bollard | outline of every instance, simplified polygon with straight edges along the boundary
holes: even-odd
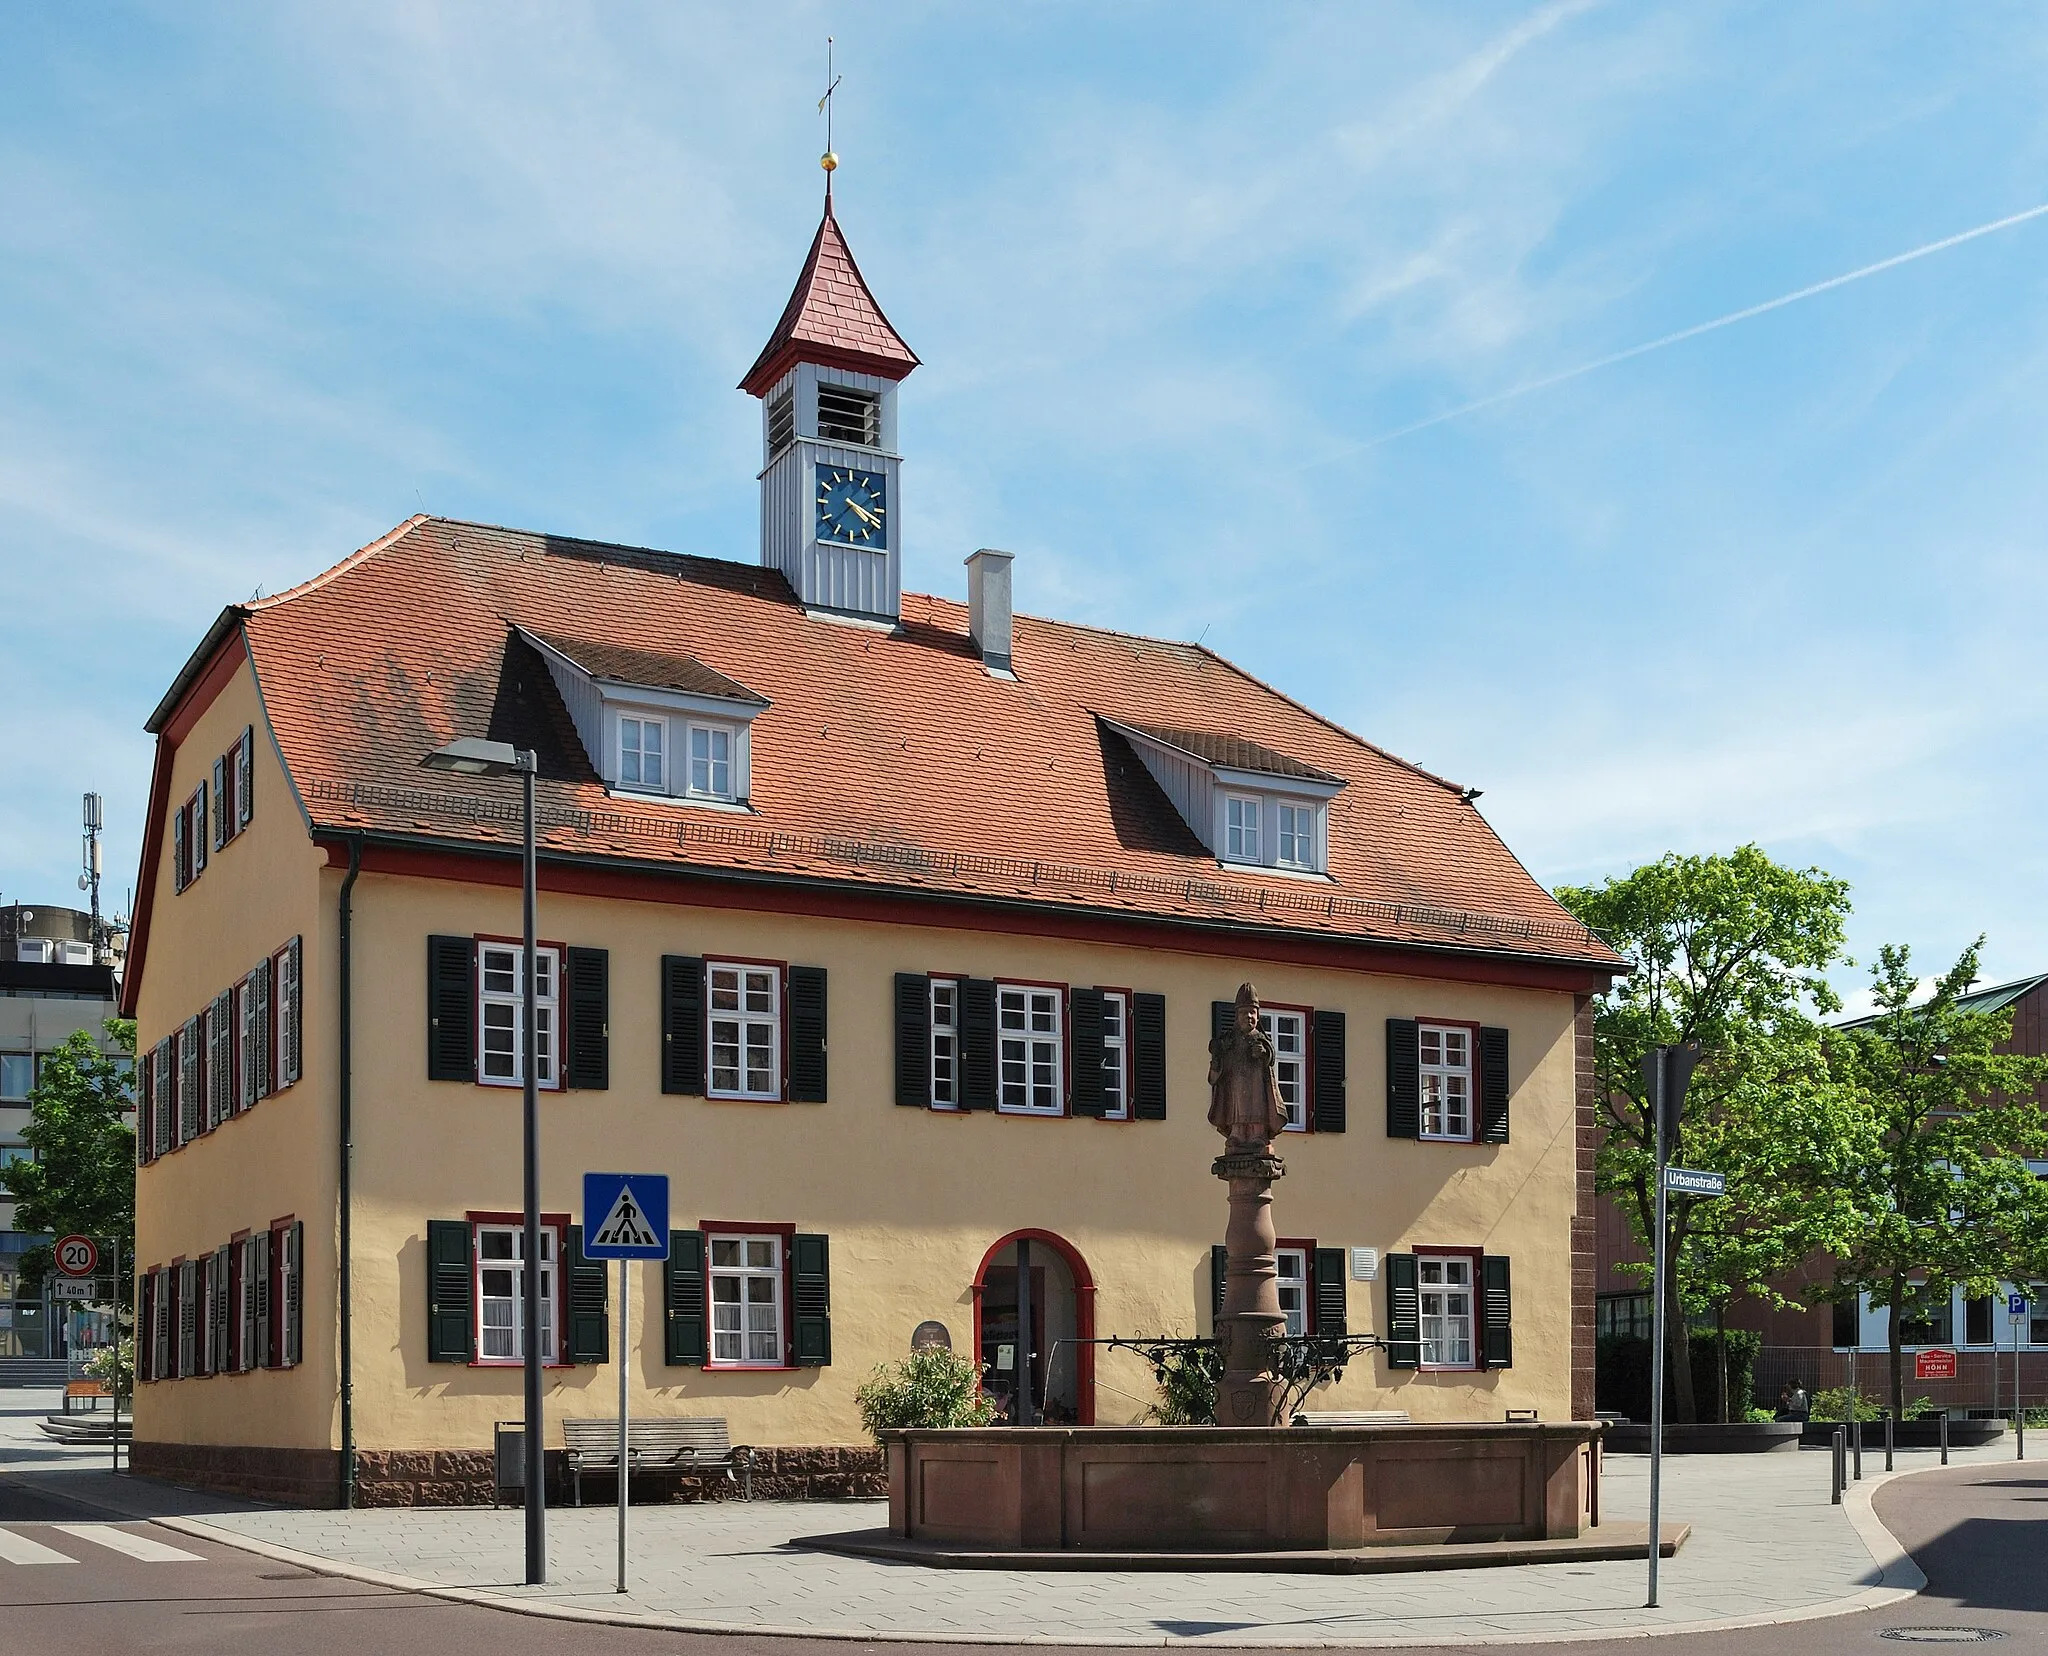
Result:
[[[1846,1431],[1838,1426],[1831,1436],[1831,1504],[1841,1505],[1846,1478]]]
[[[1888,1473],[1894,1470],[1894,1447],[1895,1443],[1894,1422],[1892,1415],[1887,1413],[1885,1420],[1885,1469]]]
[[[1850,1427],[1852,1454],[1853,1475],[1854,1481],[1861,1481],[1863,1477],[1862,1462],[1863,1436],[1863,1424],[1860,1419],[1853,1422]]]
[[[1944,1466],[1949,1465],[1949,1417],[1945,1409],[1940,1416],[1938,1429],[1940,1456],[1940,1464]]]

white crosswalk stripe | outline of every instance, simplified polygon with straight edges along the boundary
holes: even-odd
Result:
[[[0,1559],[13,1564],[29,1565],[50,1564],[72,1564],[78,1562],[68,1556],[17,1533],[0,1527]]]
[[[158,1541],[145,1534],[119,1528],[113,1524],[67,1523],[50,1526],[75,1538],[96,1544],[144,1562],[204,1562],[202,1556]]]

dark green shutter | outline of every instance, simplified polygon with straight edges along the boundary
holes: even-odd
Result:
[[[960,1087],[960,1104],[967,1109],[994,1110],[997,1103],[997,1074],[996,987],[992,980],[963,979],[958,985],[957,1004]]]
[[[290,1228],[287,1241],[289,1270],[285,1279],[284,1364],[295,1367],[303,1360],[303,1282],[305,1270],[303,1221],[295,1221]]]
[[[1099,990],[1076,987],[1069,991],[1071,1074],[1071,1113],[1076,1116],[1102,1117],[1106,1105],[1104,1079],[1104,998]]]
[[[608,950],[597,948],[572,946],[567,949],[564,973],[568,1002],[565,1082],[574,1089],[608,1090]]]
[[[830,1365],[831,1344],[828,1237],[817,1234],[796,1234],[791,1241],[791,1282],[793,1306],[791,1360],[795,1367],[817,1367]]]
[[[1339,1011],[1319,1009],[1313,1012],[1311,1022],[1313,1085],[1311,1125],[1316,1132],[1343,1133],[1346,1127],[1346,1015]]]
[[[428,1299],[428,1361],[466,1363],[473,1359],[471,1228],[466,1221],[436,1220],[427,1223]]]
[[[474,1081],[473,996],[472,980],[474,944],[469,937],[432,936],[428,937],[428,1076],[429,1080]]]
[[[702,1366],[708,1357],[704,1238],[700,1230],[670,1232],[670,1255],[664,1266],[665,1362],[672,1366]]]
[[[1348,1334],[1348,1317],[1346,1279],[1346,1254],[1343,1248],[1319,1248],[1313,1249],[1311,1270],[1314,1305],[1314,1322],[1312,1332],[1319,1338],[1337,1339]]]
[[[567,1357],[572,1364],[593,1364],[606,1362],[610,1353],[606,1262],[587,1259],[582,1252],[583,1227],[567,1227],[564,1255],[568,1311]]]
[[[662,1092],[669,1094],[704,1097],[706,1090],[704,1009],[704,963],[701,958],[664,955],[661,962],[662,1031]]]
[[[1219,1040],[1234,1028],[1235,1008],[1234,1002],[1214,1001],[1212,1005],[1212,1051],[1214,1041]]]
[[[1481,1313],[1483,1325],[1481,1357],[1481,1366],[1490,1369],[1512,1367],[1512,1348],[1510,1262],[1506,1256],[1486,1255],[1481,1259]]]
[[[1481,1027],[1478,1044],[1480,1120],[1478,1136],[1482,1142],[1500,1144],[1509,1142],[1510,1079],[1509,1074],[1509,1033],[1506,1028]]]
[[[820,1103],[827,1102],[827,974],[825,968],[793,966],[788,969],[788,1096],[791,1102]]]
[[[1221,1244],[1212,1245],[1210,1260],[1212,1332],[1220,1332],[1220,1318],[1223,1310],[1227,1273],[1228,1256],[1227,1247]]]
[[[289,1007],[282,1009],[283,1017],[280,1027],[280,1038],[283,1046],[285,1074],[278,1078],[282,1084],[291,1085],[302,1077],[303,1049],[302,1051],[304,987],[302,938],[295,935],[288,947],[291,994]]]
[[[1387,1344],[1387,1364],[1390,1369],[1413,1369],[1419,1367],[1420,1347],[1419,1283],[1418,1261],[1415,1255],[1406,1253],[1387,1254],[1383,1262],[1388,1297]]]
[[[1139,1120],[1164,1120],[1167,1114],[1165,1000],[1162,994],[1140,992],[1131,997],[1132,1115]]]
[[[1420,1131],[1419,1062],[1418,1027],[1415,1020],[1392,1018],[1387,1020],[1387,1133],[1389,1137],[1417,1139]]]
[[[930,980],[925,974],[900,973],[895,975],[895,1103],[900,1106],[923,1108],[931,1103]]]

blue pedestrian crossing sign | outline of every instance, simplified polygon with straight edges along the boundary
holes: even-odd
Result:
[[[585,1258],[602,1260],[665,1259],[669,1256],[669,1180],[665,1174],[585,1173],[583,1213],[584,1222],[583,1251]]]

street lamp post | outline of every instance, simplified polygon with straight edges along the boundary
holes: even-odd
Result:
[[[460,738],[425,756],[423,766],[448,773],[485,776],[520,775],[523,785],[522,901],[523,905],[522,1008],[523,1148],[523,1256],[524,1500],[527,1584],[538,1585],[545,1581],[544,1457],[542,1384],[539,1153],[538,1136],[536,1006],[536,935],[535,752],[480,738]],[[558,1278],[562,1262],[554,1262]]]

